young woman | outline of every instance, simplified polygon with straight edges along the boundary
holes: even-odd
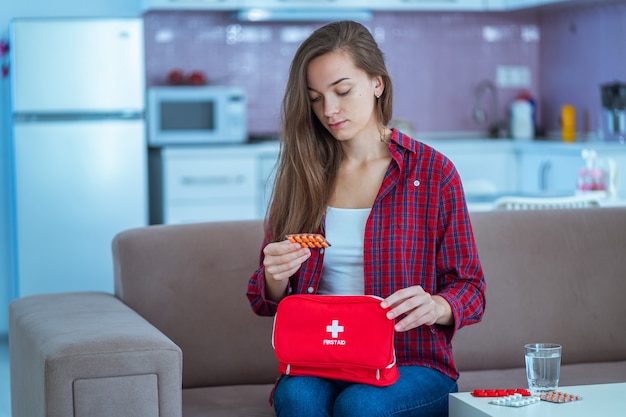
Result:
[[[448,393],[457,391],[458,372],[452,356],[451,341],[456,329],[480,321],[484,307],[484,279],[473,236],[460,178],[452,163],[437,151],[387,126],[392,116],[392,84],[380,49],[367,29],[357,22],[343,21],[328,24],[315,31],[299,48],[292,62],[282,108],[281,152],[258,270],[251,276],[247,294],[254,312],[261,315],[273,315],[281,299],[293,293],[337,294],[342,295],[370,294],[382,297],[381,308],[389,308],[387,318],[395,321],[397,362],[401,376],[393,386],[381,387],[303,376],[283,376],[277,384],[274,397],[274,406],[278,416],[447,416]],[[303,248],[284,239],[290,233],[323,233],[332,246],[324,250]]]

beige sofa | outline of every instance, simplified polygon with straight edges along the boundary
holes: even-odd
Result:
[[[15,300],[10,306],[10,344],[13,417],[121,417],[273,416],[267,400],[278,371],[270,341],[272,318],[254,316],[245,297],[247,279],[257,265],[262,233],[261,222],[240,222],[148,227],[122,232],[112,244],[115,263],[115,295],[103,293],[75,293],[33,296]],[[529,342],[557,342],[563,344],[561,385],[626,382],[626,209],[590,209],[473,213],[472,222],[487,281],[487,306],[483,322],[460,330],[454,341],[455,353],[461,372],[460,391],[482,388],[509,388],[526,386],[522,344]]]

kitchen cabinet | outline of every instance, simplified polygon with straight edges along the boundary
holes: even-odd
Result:
[[[626,199],[626,146],[602,142],[575,143],[571,144],[557,142],[530,142],[526,144],[521,144],[517,147],[520,163],[519,169],[520,174],[518,187],[520,192],[525,193],[570,194],[576,191],[578,171],[585,166],[586,162],[582,156],[583,149],[594,149],[597,154],[597,163],[602,164],[609,158],[616,162],[616,169],[617,197]]]
[[[202,221],[216,221],[258,219],[264,218],[267,210],[275,177],[279,146],[278,142],[266,142],[257,144],[163,148],[152,152],[151,165],[155,151],[159,154],[160,191],[150,193],[159,197],[151,203],[151,211],[161,212],[161,218],[151,223],[186,223]],[[464,189],[468,202],[477,203],[493,200],[496,196],[523,194],[570,195],[575,192],[578,170],[586,164],[581,154],[584,148],[595,149],[599,158],[613,158],[622,169],[619,173],[623,178],[626,173],[626,146],[602,143],[574,143],[478,139],[434,139],[423,141],[446,155],[455,165],[463,182]],[[618,198],[626,198],[626,180],[618,181]]]
[[[531,141],[464,139],[458,140],[440,139],[426,142],[450,158],[457,168],[463,182],[466,196],[470,199],[491,194],[525,194],[570,195],[576,192],[578,172],[586,163],[582,156],[583,149],[595,149],[599,163],[608,158],[613,159],[617,167],[617,198],[626,198],[626,146],[604,142],[568,143],[553,141]]]
[[[240,5],[240,0],[144,0],[142,5],[144,10],[184,10],[188,9],[193,10],[236,10]]]
[[[241,8],[259,7],[267,9],[289,9],[293,10],[302,9],[314,10],[316,9],[359,10],[367,9],[377,11],[400,11],[423,10],[484,10],[486,0],[240,0],[240,4]]]
[[[467,197],[475,196],[499,193],[507,193],[515,191],[517,168],[516,156],[510,152],[504,151],[491,151],[489,152],[478,153],[456,154],[452,153],[450,157],[457,168],[463,182],[464,190]]]
[[[163,223],[170,224],[242,219],[241,220],[257,218],[258,191],[257,182],[258,161],[254,156],[222,155],[217,155],[209,149],[189,148],[166,148],[162,152],[163,186]]]
[[[368,0],[264,0],[144,0],[144,9],[148,10],[153,9],[174,9],[219,10],[231,10],[255,8],[291,10],[301,10],[305,9],[310,10],[347,9],[365,9],[369,7]]]
[[[532,150],[520,153],[520,190],[522,193],[559,194],[573,194],[576,189],[577,174],[579,169],[584,165],[584,161],[581,156],[579,151],[572,149],[571,152],[545,153]]]
[[[573,0],[485,0],[485,5],[487,9],[492,10],[512,10],[547,5],[549,4],[567,2]]]
[[[485,9],[487,0],[370,0],[369,8],[373,10],[384,11],[426,11],[430,10],[435,11],[479,11]]]
[[[273,186],[276,174],[276,169],[278,160],[278,156],[277,152],[271,150],[266,152],[261,153],[259,158],[260,164],[260,175],[258,180],[259,196],[258,217],[262,219],[265,215],[269,206]]]
[[[274,168],[278,155],[278,144],[219,146],[167,147],[151,151],[151,223],[177,224],[210,221],[245,220],[264,218],[273,182]]]
[[[477,11],[490,10],[499,11],[520,9],[573,0],[143,0],[143,10],[150,10],[232,10],[259,8],[270,10],[317,10],[321,11],[334,10],[361,10],[384,11]]]
[[[464,140],[437,140],[429,141],[428,144],[444,154],[453,162],[462,180],[465,193],[468,198],[493,194],[512,193],[516,192],[518,167],[514,144],[508,141],[478,140]]]
[[[240,8],[251,8],[255,7],[267,9],[283,9],[296,10],[301,9],[311,10],[344,9],[365,9],[369,8],[368,0],[239,0],[239,4]]]

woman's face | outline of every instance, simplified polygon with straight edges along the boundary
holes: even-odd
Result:
[[[310,62],[307,69],[307,79],[308,93],[314,113],[319,120],[334,137],[339,140],[348,140],[359,137],[365,137],[373,135],[378,139],[379,131],[379,123],[376,116],[375,109],[376,97],[382,94],[384,87],[381,77],[370,78],[367,73],[355,66],[350,56],[342,51],[336,51],[317,57]]]

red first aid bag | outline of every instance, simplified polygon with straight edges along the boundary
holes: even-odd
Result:
[[[394,321],[386,318],[386,310],[380,307],[382,299],[374,296],[346,296],[297,294],[285,297],[279,304],[274,320],[272,341],[279,363],[279,373],[289,375],[314,376],[380,386],[387,386],[395,383],[399,376],[395,360],[394,335]]]

